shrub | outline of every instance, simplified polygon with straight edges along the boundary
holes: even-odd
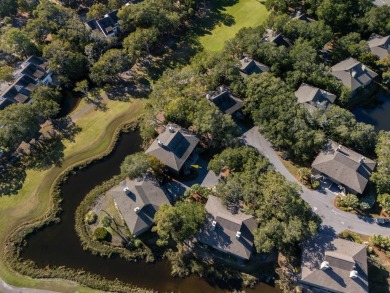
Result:
[[[371,208],[375,203],[375,197],[372,195],[368,195],[366,196],[365,196],[360,199],[360,203],[359,205],[362,210],[367,210]]]
[[[106,228],[111,226],[112,222],[112,218],[108,216],[105,216],[101,221],[101,225],[102,223],[103,227],[107,227]]]
[[[338,202],[339,203],[341,207],[356,208],[358,205],[359,207],[359,200],[357,196],[353,194],[348,194],[343,197],[340,197],[340,198]]]
[[[91,211],[89,211],[85,216],[85,222],[90,225],[95,223],[97,219],[97,214],[95,212]]]
[[[94,230],[93,234],[93,238],[98,241],[104,241],[109,239],[109,235],[110,235],[108,231],[103,227],[98,227]]]
[[[380,194],[377,199],[380,204],[382,207],[386,212],[390,212],[390,194],[384,193],[386,194]]]
[[[312,187],[313,189],[317,189],[319,187],[320,183],[319,181],[313,181],[312,183]]]

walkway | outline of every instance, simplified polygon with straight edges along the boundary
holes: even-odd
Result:
[[[278,172],[279,172],[289,180],[298,183],[302,189],[302,197],[322,219],[322,225],[326,227],[333,228],[335,233],[338,233],[346,229],[359,233],[367,235],[377,234],[390,235],[390,230],[389,228],[377,225],[372,218],[358,216],[336,209],[333,205],[334,194],[327,192],[322,193],[320,192],[308,189],[304,186],[286,169],[273,149],[271,144],[260,134],[257,127],[253,127],[242,135],[247,144],[252,146],[259,150],[264,156],[268,158]]]
[[[56,293],[53,291],[43,290],[37,289],[25,288],[21,288],[13,286],[11,286],[0,280],[0,292],[5,293]]]

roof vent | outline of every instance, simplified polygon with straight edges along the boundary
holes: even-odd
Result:
[[[126,187],[122,190],[126,193],[128,193],[130,191],[128,187]]]
[[[352,270],[350,273],[350,278],[354,279],[358,277],[358,272],[356,270]]]
[[[134,208],[134,212],[138,214],[140,212],[140,208],[139,207],[135,207],[137,208]]]
[[[223,92],[224,91],[224,87],[222,86],[220,86],[219,89],[220,92]]]
[[[163,142],[160,140],[158,140],[158,144],[161,148],[163,146]]]
[[[359,163],[363,163],[366,158],[363,156],[361,158],[360,156]]]
[[[366,69],[367,69],[365,65],[363,63],[362,68],[363,69],[361,70],[366,71]]]
[[[352,70],[351,74],[353,78],[354,77],[355,77],[357,73],[355,70]]]
[[[330,267],[329,262],[325,261],[323,261],[320,266],[320,269],[323,270],[324,270]]]
[[[241,232],[239,231],[237,231],[236,236],[237,239],[240,239],[241,235]]]
[[[215,230],[215,228],[217,224],[218,223],[214,220],[213,222],[212,220],[212,226]]]
[[[336,151],[340,151],[342,149],[342,145],[338,145],[338,148],[337,146]]]
[[[244,58],[244,62],[248,63],[249,61],[249,59],[246,55]]]
[[[171,125],[169,128],[169,132],[172,133],[176,132],[175,131],[173,127]]]
[[[206,94],[206,99],[210,100],[211,96],[210,94]]]
[[[104,17],[107,18],[110,16],[107,14],[105,14]]]

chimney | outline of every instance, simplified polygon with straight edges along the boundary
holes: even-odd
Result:
[[[342,145],[338,145],[338,148],[337,146],[336,151],[340,151],[342,149]]]
[[[158,144],[161,148],[163,146],[163,142],[160,140],[158,140]]]
[[[244,58],[244,62],[248,63],[249,61],[249,59],[246,55]]]
[[[366,71],[366,67],[363,63],[362,65],[362,70],[365,71]]]
[[[354,279],[358,277],[358,272],[356,270],[352,270],[350,273],[350,278]]]
[[[330,267],[329,262],[325,261],[323,261],[320,266],[321,271],[322,270],[325,270]]]
[[[359,163],[363,163],[366,158],[363,156],[361,158],[360,156]]]
[[[211,97],[210,94],[206,94],[206,99],[210,100]]]
[[[126,187],[122,190],[126,193],[130,192],[129,191],[129,188],[127,187]]]
[[[170,133],[174,133],[175,132],[173,127],[171,126],[169,126],[169,131]]]
[[[220,92],[222,93],[224,89],[223,86],[220,86],[219,89]]]
[[[212,228],[215,229],[217,224],[218,223],[214,220],[213,222],[212,220]]]
[[[137,208],[134,208],[134,211],[137,215],[140,211],[140,208],[139,207],[135,207]]]
[[[241,235],[241,232],[239,231],[237,231],[236,236],[237,239],[240,239]]]

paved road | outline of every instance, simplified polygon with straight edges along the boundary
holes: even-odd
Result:
[[[335,195],[329,192],[321,192],[310,190],[303,186],[284,166],[281,162],[273,149],[271,144],[260,134],[257,127],[254,127],[243,134],[243,138],[246,140],[247,144],[252,146],[259,150],[263,155],[267,157],[277,170],[289,180],[296,182],[302,187],[302,197],[322,219],[324,227],[334,228],[334,232],[338,233],[346,229],[359,233],[367,235],[377,234],[390,235],[390,228],[377,225],[371,218],[361,217],[336,209],[333,205],[333,200]]]

